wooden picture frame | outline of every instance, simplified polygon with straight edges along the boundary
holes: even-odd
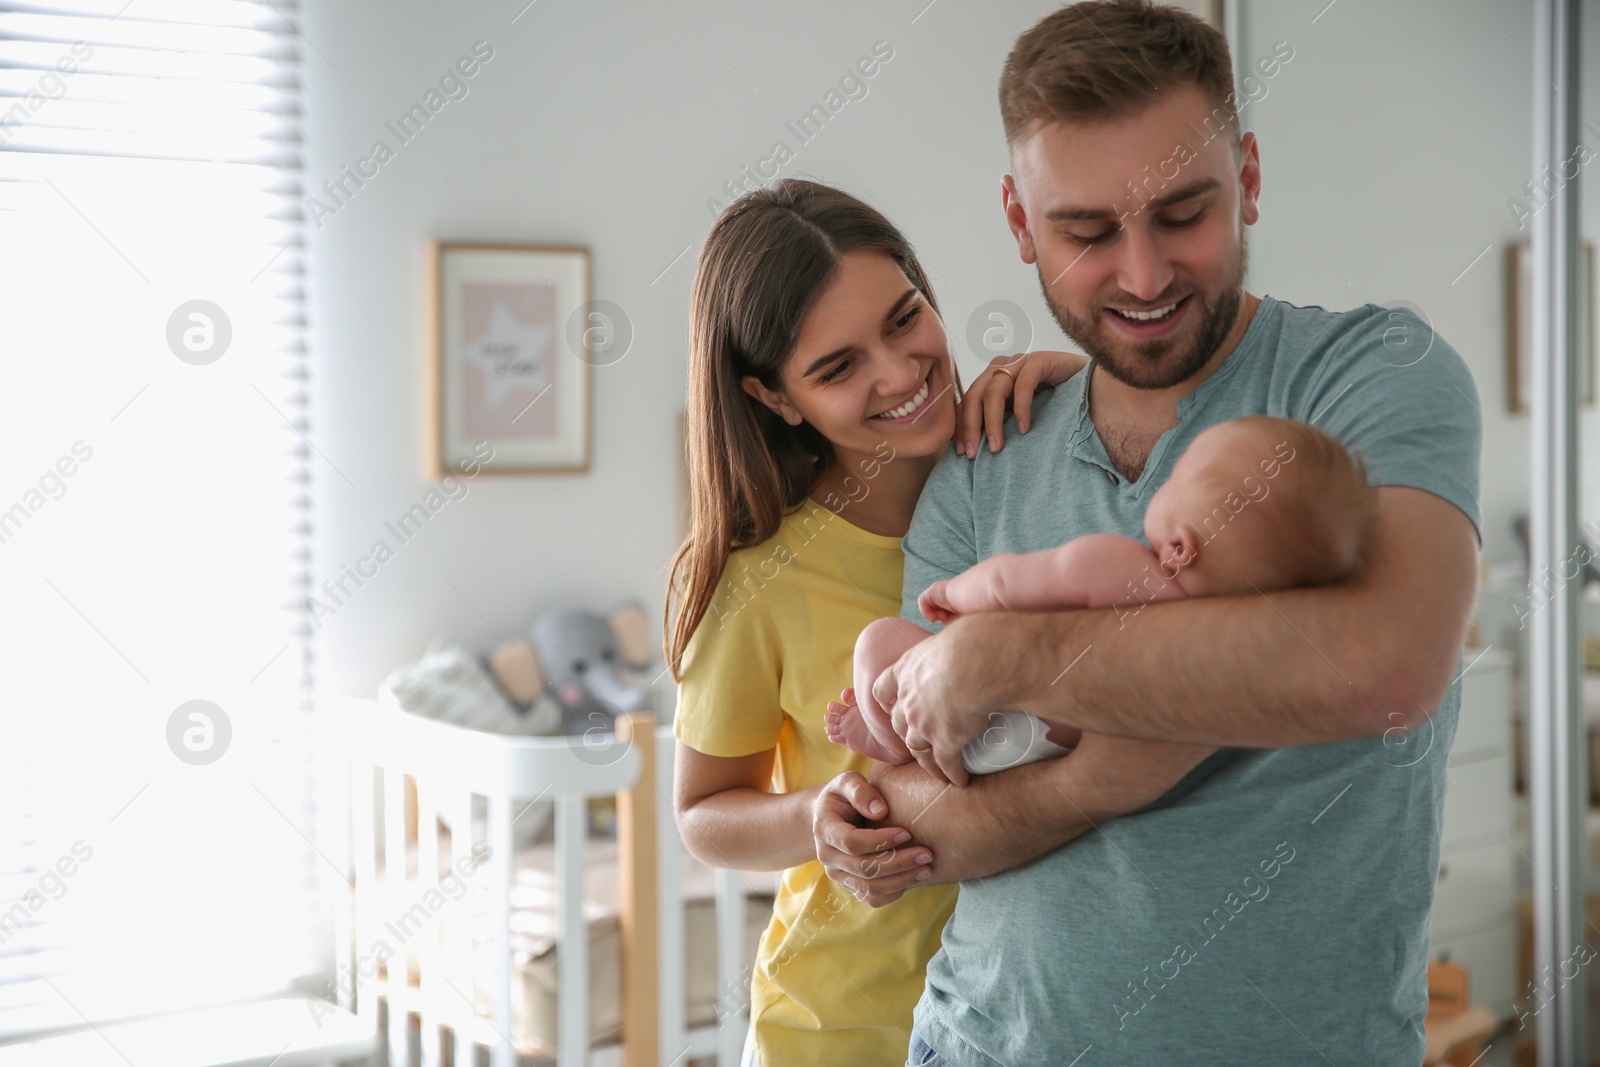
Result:
[[[1531,371],[1526,355],[1531,345],[1531,245],[1527,242],[1509,244],[1506,251],[1507,305],[1507,408],[1512,415],[1528,414],[1525,398],[1531,393]],[[1596,404],[1596,335],[1595,252],[1594,243],[1585,241],[1579,259],[1579,279],[1580,305],[1578,309],[1579,356],[1579,389],[1582,408],[1593,409]]]
[[[592,365],[582,311],[590,305],[590,262],[587,248],[429,241],[424,252],[424,345],[428,372],[426,470],[435,479],[456,471],[493,474],[586,473],[591,445]]]

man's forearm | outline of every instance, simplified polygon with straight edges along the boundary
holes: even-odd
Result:
[[[1356,572],[1339,584],[1150,603],[1141,606],[1031,614],[983,613],[957,618],[878,678],[873,692],[923,766],[956,782],[965,778],[960,755],[991,711],[1013,707],[1093,733],[1217,746],[1278,747],[1369,737],[1421,728],[1441,704],[1458,668],[1475,590],[1477,551],[1474,529],[1466,514],[1444,499],[1419,488],[1380,487],[1376,533]]]
[[[975,776],[966,787],[959,789],[930,775],[914,762],[892,767],[882,765],[869,777],[889,803],[889,822],[909,828],[915,842],[931,848],[934,858],[929,884],[950,883],[985,877],[1034,860],[1092,829],[1100,820],[1081,809],[1073,811],[1055,777],[1063,774],[1071,757],[1042,761],[995,774]]]
[[[1017,706],[1042,718],[1066,721],[1086,730],[1211,745],[1274,747],[1347,739],[1417,726],[1435,710],[1428,693],[1431,682],[1420,669],[1409,684],[1396,684],[1391,650],[1375,647],[1363,625],[1355,593],[1342,586],[1280,590],[1266,595],[1201,598],[1145,605],[1141,608],[1008,616],[999,622],[1010,631],[1010,641],[1034,666],[1012,675]]]
[[[1032,661],[1000,684],[1028,711],[1095,731],[1215,745],[1274,747],[1374,736],[1420,726],[1436,711],[1456,672],[1475,591],[1477,546],[1469,519],[1453,505],[1421,489],[1382,487],[1376,535],[1358,572],[1338,584],[1148,604],[1140,608],[1004,618],[1011,642],[996,634],[994,648],[1011,647]]]
[[[989,616],[998,631],[989,639],[1014,649],[1033,667],[1011,673],[1006,702],[1046,720],[1065,721],[1088,731],[1202,744],[1268,747],[1331,741],[1361,734],[1350,727],[1354,706],[1370,701],[1376,664],[1341,641],[1327,641],[1321,649],[1306,634],[1304,616],[1318,605],[1273,605],[1263,598],[1212,597],[1146,606],[1134,614],[1105,611]]]
[[[1070,755],[1036,762],[997,773],[972,777],[964,788],[951,787],[914,764],[876,768],[872,778],[890,806],[890,821],[909,830],[916,842],[933,850],[932,882],[953,882],[985,877],[1037,859],[1115,817],[1143,808],[1158,799],[1214,750],[1205,747],[1087,733]]]

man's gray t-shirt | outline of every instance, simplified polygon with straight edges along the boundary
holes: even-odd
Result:
[[[963,885],[915,1014],[917,1032],[954,1067],[1147,1065],[1420,1064],[1423,1055],[1429,915],[1435,883],[1446,760],[1457,725],[1459,676],[1429,723],[1412,734],[1273,750],[1227,748],[1212,755],[1153,806],[1112,821],[1031,864]],[[903,617],[928,627],[915,602],[925,587],[995,553],[1041,551],[1086,533],[1109,532],[1143,540],[1144,508],[1186,447],[1205,427],[1250,413],[1314,423],[1363,455],[1372,484],[1422,488],[1454,504],[1479,528],[1480,417],[1475,383],[1459,355],[1411,313],[1370,305],[1342,314],[1265,298],[1237,347],[1177,408],[1178,423],[1158,440],[1137,483],[1117,473],[1087,413],[1088,371],[1037,395],[1029,434],[1010,434],[1000,454],[946,455],[929,479],[904,542]],[[1224,640],[1224,635],[1195,633],[1194,642]]]

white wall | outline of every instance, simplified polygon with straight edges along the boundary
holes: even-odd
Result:
[[[965,342],[967,316],[985,299],[1008,298],[1029,312],[1041,348],[1067,344],[1040,301],[1035,271],[1017,261],[998,209],[998,180],[1007,165],[993,89],[1012,40],[1055,5],[1024,0],[976,5],[949,0],[763,8],[709,1],[567,3],[475,0],[443,4],[311,3],[302,17],[308,98],[307,194],[385,138],[396,157],[312,234],[310,327],[316,355],[325,575],[354,560],[424,493],[419,243],[428,238],[587,245],[593,254],[593,295],[623,306],[636,334],[624,361],[595,371],[593,456],[588,475],[478,479],[325,623],[324,680],[345,690],[367,690],[439,632],[481,648],[522,631],[540,609],[638,596],[656,613],[678,527],[678,408],[683,404],[687,299],[696,252],[712,218],[706,202],[784,139],[796,156],[783,172],[842,184],[880,208],[904,229],[925,257],[968,376],[978,364]],[[1425,308],[1474,370],[1488,415],[1483,496],[1489,554],[1509,554],[1508,515],[1527,500],[1526,422],[1503,415],[1502,247],[1516,232],[1504,202],[1525,181],[1531,70],[1482,15],[1444,0],[1391,5],[1336,4],[1311,24],[1324,2],[1246,2],[1244,62],[1286,39],[1297,53],[1244,118],[1261,136],[1268,208],[1252,234],[1251,290],[1334,308],[1401,297]],[[413,142],[399,147],[385,129],[480,39],[495,49],[463,99],[449,103]],[[895,54],[811,143],[800,145],[784,124],[816,104],[881,39]],[[1478,6],[1526,53],[1532,32],[1517,0],[1479,0]],[[1462,279],[1451,282],[1487,243],[1494,246]]]
[[[1511,515],[1529,508],[1528,419],[1506,411],[1506,245],[1527,238],[1505,205],[1529,177],[1532,82],[1532,15],[1523,0],[1478,0],[1475,7],[1439,0],[1377,5],[1319,0],[1285,3],[1246,0],[1242,55],[1254,59],[1287,40],[1296,56],[1270,83],[1268,95],[1244,110],[1246,125],[1260,136],[1265,200],[1262,221],[1252,229],[1249,289],[1292,301],[1337,309],[1400,298],[1420,307],[1473,370],[1485,418],[1482,493],[1485,553],[1494,560],[1521,554],[1510,531]]]
[[[324,574],[356,560],[424,491],[419,242],[431,237],[590,246],[594,295],[625,307],[637,334],[624,361],[595,371],[593,455],[588,475],[478,479],[325,623],[324,679],[346,690],[370,690],[387,670],[417,655],[435,631],[483,648],[522,630],[542,608],[639,596],[657,613],[678,523],[678,411],[684,396],[687,301],[696,252],[713,216],[705,202],[784,138],[796,154],[784,172],[848,185],[898,223],[924,254],[953,334],[962,339],[968,314],[983,300],[1003,296],[1028,309],[1046,346],[1065,344],[1038,295],[1034,272],[1016,260],[999,212],[999,177],[1007,166],[994,92],[1000,66],[1016,35],[1052,9],[1047,2],[854,4],[837,2],[771,8],[700,1],[535,3],[512,24],[522,1],[309,3],[302,20],[308,97],[307,193],[386,138],[396,157],[312,234],[310,327],[319,368],[316,438],[327,459],[318,470],[326,502]],[[447,104],[416,139],[400,148],[385,128],[480,39],[495,49],[464,98]],[[895,55],[810,143],[801,146],[783,125],[818,103],[852,64],[883,39]]]

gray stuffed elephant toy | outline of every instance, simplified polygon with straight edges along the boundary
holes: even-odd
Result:
[[[497,681],[513,700],[527,704],[548,691],[561,704],[563,732],[579,735],[598,729],[610,732],[616,715],[650,708],[649,684],[635,680],[630,672],[647,668],[653,660],[648,621],[641,605],[635,601],[623,601],[602,614],[580,609],[558,609],[543,613],[534,622],[527,642],[515,642],[497,649],[490,657],[491,669]]]

